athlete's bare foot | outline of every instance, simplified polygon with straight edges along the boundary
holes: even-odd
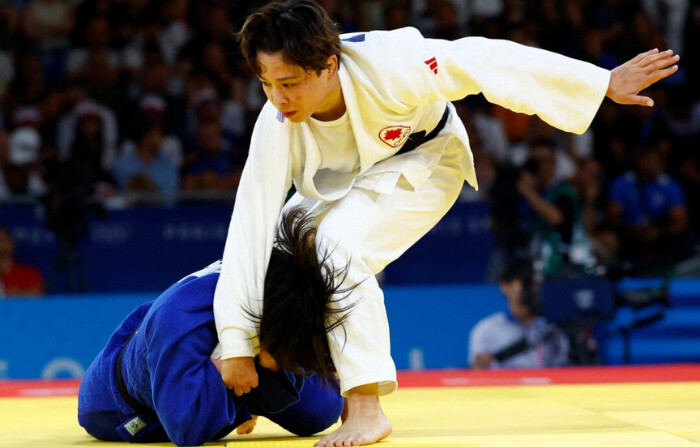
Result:
[[[392,431],[391,425],[381,408],[378,396],[378,388],[377,383],[354,388],[350,390],[343,413],[347,415],[340,428],[330,434],[325,436],[315,444],[315,447],[341,447],[365,445],[372,444],[388,436]]]

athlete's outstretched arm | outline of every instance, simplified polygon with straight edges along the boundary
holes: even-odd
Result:
[[[621,104],[642,105],[651,107],[655,104],[651,98],[639,95],[640,92],[658,81],[671,75],[678,70],[677,63],[681,57],[673,53],[673,49],[660,52],[657,48],[638,55],[637,56],[612,70],[610,81],[606,96],[616,102]]]

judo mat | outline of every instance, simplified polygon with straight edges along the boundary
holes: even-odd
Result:
[[[700,446],[700,365],[673,365],[669,366],[577,368],[566,369],[476,372],[463,370],[453,370],[399,373],[399,391],[382,398],[382,404],[394,428],[393,434],[377,445],[384,447],[449,446],[482,447],[590,447],[594,446],[637,447],[685,447]],[[78,380],[36,381],[0,380],[0,446],[62,447],[67,446],[100,447],[118,447],[132,445],[127,443],[104,443],[91,438],[78,426],[76,413]],[[232,434],[220,441],[206,444],[210,446],[259,447],[312,446],[319,437],[297,438],[261,417],[253,434],[244,436]],[[169,446],[173,444],[148,444],[154,446]]]

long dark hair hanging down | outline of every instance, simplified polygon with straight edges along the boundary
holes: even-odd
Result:
[[[304,208],[296,207],[285,213],[280,223],[265,280],[262,316],[257,316],[249,312],[249,316],[260,324],[260,348],[268,351],[280,367],[292,372],[305,375],[313,373],[326,380],[333,378],[336,370],[331,359],[328,342],[328,333],[343,324],[352,305],[340,307],[335,304],[353,289],[341,287],[347,275],[347,266],[338,269],[329,261],[330,251],[318,251],[316,243],[316,229],[313,225],[313,218]]]

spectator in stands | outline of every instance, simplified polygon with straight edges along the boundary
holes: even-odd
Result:
[[[367,29],[366,22],[366,18],[364,12],[364,2],[360,0],[347,0],[343,1],[335,0],[319,0],[319,2],[324,8],[335,22],[339,24],[341,30],[346,33],[355,32]]]
[[[75,10],[75,18],[76,26],[73,32],[72,39],[73,45],[81,46],[85,46],[85,27],[90,25],[95,18],[104,18],[109,20],[109,25],[114,37],[113,40],[117,46],[121,46],[124,42],[125,35],[124,31],[124,27],[128,25],[137,26],[139,21],[134,17],[129,17],[129,10],[140,6],[133,3],[146,3],[144,2],[126,2],[119,0],[84,0],[77,3]],[[132,19],[131,24],[129,24],[129,19]]]
[[[173,1],[151,2],[151,6],[159,9],[156,13],[158,17],[157,26],[158,24],[157,34],[156,38],[159,44],[161,51],[168,66],[172,66],[175,62],[178,53],[191,37],[191,33],[186,16],[189,2],[185,0]],[[225,14],[225,9],[222,10],[223,14]]]
[[[2,102],[11,80],[14,78],[15,72],[13,53],[19,14],[12,5],[6,4],[3,1],[0,5],[0,102]]]
[[[58,125],[65,103],[65,95],[63,89],[50,90],[39,105],[38,109],[40,113],[40,121],[35,125],[41,134],[42,142],[42,159],[44,163],[57,160],[59,159],[59,152],[57,146],[57,135]]]
[[[602,211],[603,205],[601,201],[601,177],[602,169],[599,162],[592,158],[583,158],[578,164],[578,168],[574,177],[571,182],[583,203],[582,219],[586,232],[590,239],[595,256],[601,266],[617,266],[618,262],[617,255],[619,248],[619,239],[607,222]]]
[[[218,43],[225,46],[227,43],[231,43],[231,37],[234,30],[229,14],[229,9],[221,4],[210,2],[198,2],[194,19],[197,30],[189,36],[187,43],[181,48],[181,52],[194,61],[196,65],[201,66],[205,46],[209,43]]]
[[[610,222],[616,230],[621,244],[620,258],[629,262],[634,273],[649,273],[657,268],[667,267],[693,254],[693,242],[689,227],[688,214],[684,192],[676,180],[664,172],[664,160],[659,150],[660,140],[650,139],[640,145],[635,156],[635,169],[627,172],[614,180],[610,188],[607,214]]]
[[[42,54],[43,68],[48,84],[52,85],[62,80],[69,43],[69,38],[74,26],[74,8],[68,0],[32,0],[27,7],[23,15],[24,19],[23,27],[27,37],[35,41]]]
[[[221,124],[225,132],[230,138],[234,145],[247,147],[249,138],[247,125],[255,120],[254,112],[251,111],[246,101],[246,91],[248,87],[248,79],[240,75],[234,77],[230,85],[230,92],[229,99],[225,100],[221,112]],[[245,162],[245,157],[242,157],[241,162]]]
[[[136,130],[134,138],[127,138],[121,146],[121,154],[132,153],[136,151],[137,142],[133,141],[138,139],[139,130],[143,131],[143,127],[157,127],[161,132],[163,137],[161,140],[160,153],[170,159],[178,170],[183,166],[183,148],[180,139],[175,135],[170,133],[170,129],[167,122],[168,110],[168,104],[160,95],[154,94],[146,94],[141,99],[134,117],[136,121]]]
[[[689,84],[668,88],[668,106],[662,116],[660,126],[664,132],[667,132],[671,149],[668,158],[667,171],[677,179],[687,193],[686,199],[691,228],[696,235],[700,237],[700,195],[691,192],[700,190],[700,102],[693,102],[693,94]]]
[[[213,41],[209,42],[204,45],[201,63],[203,70],[215,84],[219,96],[222,97],[230,91],[230,86],[233,81],[233,75],[232,70],[228,63],[228,58],[226,50],[222,43]]]
[[[84,43],[83,46],[73,47],[69,53],[66,64],[66,75],[70,78],[82,78],[90,59],[91,54],[104,53],[107,59],[107,63],[110,68],[114,70],[119,70],[121,62],[119,53],[110,46],[112,39],[110,28],[110,23],[106,17],[97,17],[91,19],[85,29]]]
[[[37,197],[45,191],[46,187],[44,183],[41,165],[41,149],[42,145],[40,133],[34,128],[30,126],[22,126],[13,130],[9,137],[9,151],[8,164],[6,165],[5,178],[10,191],[13,195],[32,196]]]
[[[176,198],[178,187],[178,171],[174,162],[165,154],[161,152],[164,138],[162,129],[156,125],[144,122],[137,136],[136,150],[122,153],[115,161],[113,173],[121,189],[132,192],[155,193],[161,201],[168,203],[172,202]]]
[[[185,132],[188,140],[196,144],[196,141],[199,124],[206,122],[218,122],[223,128],[222,115],[222,106],[219,93],[216,87],[215,81],[207,74],[203,72],[192,73],[189,79],[188,85],[189,95],[188,93],[187,119]]]
[[[387,2],[384,11],[383,24],[378,24],[371,28],[378,29],[385,29],[390,30],[399,29],[410,25],[410,3],[405,0],[399,0],[401,1]]]
[[[612,69],[621,63],[620,59],[606,48],[606,31],[599,28],[589,28],[584,31],[583,54],[583,59],[594,64],[608,69]]]
[[[0,201],[8,200],[11,194],[5,178],[6,176],[5,172],[9,170],[9,134],[4,130],[0,129]]]
[[[197,156],[196,152],[200,146],[199,135],[201,126],[210,123],[216,123],[220,126],[222,152],[229,156],[234,163],[242,166],[245,162],[247,151],[247,133],[243,134],[226,120],[232,118],[229,102],[222,102],[221,97],[215,87],[214,80],[203,71],[192,75],[190,79],[190,98],[188,114],[188,132],[191,143],[186,157],[189,163]]]
[[[111,168],[113,155],[109,154],[108,149],[105,147],[104,128],[103,120],[100,112],[100,108],[96,103],[88,102],[83,102],[78,107],[77,113],[76,132],[75,137],[71,145],[69,159],[72,163],[83,164],[93,172],[97,178],[103,177],[100,172]]]
[[[66,119],[70,119],[74,127],[65,126],[73,131],[70,145],[65,153],[61,153],[61,158],[48,164],[46,171],[47,194],[43,197],[46,226],[56,235],[58,248],[56,269],[60,271],[64,270],[78,259],[78,244],[89,235],[90,228],[87,217],[92,213],[103,215],[101,200],[114,195],[116,183],[111,174],[111,159],[107,158],[106,135],[106,123],[104,109],[92,101],[81,101]],[[84,290],[85,286],[81,284],[80,289]]]
[[[18,263],[15,259],[15,244],[13,236],[10,230],[6,227],[0,225],[0,295],[8,297],[26,297],[43,295],[45,291],[42,277],[40,272],[34,267]]]
[[[7,95],[7,102],[11,109],[17,108],[22,105],[38,103],[44,96],[49,88],[46,83],[43,73],[41,54],[31,50],[24,53],[16,55],[16,67],[14,77],[10,83]]]
[[[184,190],[234,190],[237,186],[242,170],[242,166],[233,165],[230,154],[224,150],[224,140],[221,128],[218,122],[209,121],[201,123],[198,130],[197,147],[193,160],[185,169],[182,185]]]
[[[91,96],[103,103],[115,108],[122,99],[119,90],[118,80],[123,64],[121,53],[111,46],[112,38],[110,24],[107,18],[99,17],[92,19],[85,29],[85,46],[72,49],[68,55],[66,66],[66,75],[68,79],[84,83],[89,89]]]
[[[531,145],[531,153],[524,169],[521,173],[517,183],[518,190],[528,206],[526,211],[530,216],[530,248],[535,259],[543,263],[546,277],[589,271],[596,265],[590,241],[585,229],[582,201],[573,186],[568,182],[554,181],[556,162],[553,142],[549,140],[536,140]]]
[[[89,155],[90,162],[97,169],[110,170],[116,153],[116,145],[118,138],[118,126],[114,112],[109,108],[88,98],[84,89],[78,85],[72,85],[66,95],[75,96],[67,100],[75,100],[76,104],[73,109],[59,120],[57,132],[57,144],[61,161],[73,159],[79,161],[85,155]],[[76,149],[82,153],[75,153]]]
[[[131,75],[133,79],[128,83],[130,94],[130,105],[120,112],[120,128],[123,137],[133,137],[138,121],[143,117],[146,98],[154,96],[165,102],[165,108],[157,111],[148,105],[148,113],[154,115],[148,119],[153,119],[158,115],[157,119],[163,123],[165,134],[172,134],[181,139],[185,134],[185,123],[186,103],[183,93],[184,86],[181,85],[188,76],[188,71],[192,67],[183,67],[171,70],[166,63],[159,46],[156,41],[148,41],[143,44],[143,48],[132,48],[132,51],[142,53],[139,57],[144,60],[138,69],[134,69]],[[182,71],[180,75],[174,76],[173,72]]]
[[[508,311],[494,314],[480,321],[471,331],[469,342],[469,365],[476,369],[507,368],[539,368],[565,366],[568,361],[569,343],[566,337],[555,327],[539,314],[539,291],[536,283],[532,260],[528,259],[518,259],[509,265],[500,280],[499,287],[508,303]]]

